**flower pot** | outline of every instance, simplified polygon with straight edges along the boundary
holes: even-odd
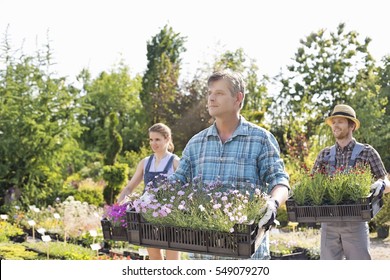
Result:
[[[112,225],[110,221],[104,218],[101,222],[103,234],[103,236],[105,240],[124,241],[128,241],[127,230],[127,229],[119,225]]]
[[[22,243],[27,241],[27,238],[28,234],[26,233],[23,234],[10,237],[10,240],[16,243]]]
[[[377,237],[383,239],[387,238],[389,235],[389,226],[378,226],[377,231]]]

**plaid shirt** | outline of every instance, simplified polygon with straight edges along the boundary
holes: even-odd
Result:
[[[387,173],[383,163],[380,156],[376,150],[371,146],[367,144],[364,144],[364,148],[362,152],[357,156],[356,161],[356,165],[369,164],[371,169],[371,171],[376,180],[384,177]],[[336,169],[343,167],[347,167],[352,154],[353,149],[357,141],[353,139],[348,145],[343,148],[340,147],[336,141]],[[312,171],[324,169],[327,170],[328,166],[328,162],[323,159],[330,153],[330,146],[321,151],[317,157]]]
[[[218,180],[227,185],[234,184],[238,189],[241,183],[249,182],[258,186],[264,191],[269,193],[275,185],[286,185],[289,189],[288,175],[284,170],[284,165],[280,155],[279,145],[273,135],[266,130],[247,121],[241,115],[239,125],[231,137],[224,143],[220,140],[215,123],[208,128],[195,135],[188,143],[185,148],[179,165],[174,174],[170,176],[170,180],[179,180],[184,183],[190,181],[196,177],[200,177],[204,183],[211,183]],[[270,259],[269,248],[268,233],[251,259]],[[232,258],[218,257],[202,254],[190,254],[190,258],[201,259],[230,259]]]
[[[184,183],[190,181],[195,177],[200,177],[204,183],[210,183],[218,180],[227,185],[235,184],[237,188],[242,183],[249,182],[258,186],[264,191],[269,193],[276,184],[284,185],[289,187],[288,176],[284,169],[284,165],[280,155],[278,143],[272,134],[266,130],[247,121],[241,115],[239,125],[231,137],[224,143],[220,140],[215,123],[208,128],[195,135],[188,143],[184,151],[178,167],[176,171],[171,177],[171,179],[178,179]]]

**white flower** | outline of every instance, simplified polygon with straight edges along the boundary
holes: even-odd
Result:
[[[184,210],[185,208],[185,206],[181,204],[178,206],[179,211],[180,210]]]
[[[154,195],[150,194],[146,191],[145,192],[141,197],[140,196],[141,201],[147,204],[152,203],[150,202],[154,199]]]
[[[205,211],[205,207],[203,205],[199,205],[200,212],[201,210],[202,212]]]
[[[221,204],[215,204],[214,206],[213,204],[213,209],[219,209],[221,206]]]

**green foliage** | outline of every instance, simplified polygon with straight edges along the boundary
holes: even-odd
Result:
[[[310,195],[309,192],[310,181],[311,182],[307,177],[307,173],[301,171],[297,174],[299,174],[300,181],[297,182],[297,184],[292,186],[293,195],[294,199],[298,205],[305,205],[309,199]]]
[[[47,250],[49,250],[49,259],[75,260],[91,260],[96,258],[96,252],[88,248],[86,248],[73,244],[66,243],[60,242],[51,242],[47,243],[41,242],[34,243],[25,243],[25,247],[39,251],[42,255],[47,254]]]
[[[286,206],[287,205],[283,204],[277,209],[277,213],[276,217],[277,221],[279,221],[281,227],[287,226],[288,222],[288,218]]]
[[[26,247],[22,245],[16,244],[7,243],[3,243],[1,244],[0,245],[0,258],[7,260],[33,260],[38,258],[38,254],[36,252],[26,251]]]
[[[358,87],[356,93],[351,100],[351,104],[355,109],[357,116],[361,123],[361,128],[355,134],[357,139],[361,142],[368,143],[374,147],[382,157],[382,159],[387,170],[390,170],[390,145],[387,145],[390,141],[390,56],[383,59],[384,65],[383,67],[379,67],[367,73],[364,80],[357,83]]]
[[[123,137],[123,150],[138,150],[144,139],[142,134],[146,127],[143,117],[143,109],[139,96],[142,86],[140,76],[130,77],[129,68],[121,62],[117,66],[108,73],[102,72],[96,79],[91,79],[89,71],[84,69],[77,78],[82,82],[85,95],[85,102],[90,106],[86,116],[80,116],[79,121],[89,129],[83,132],[80,138],[80,144],[84,149],[101,153],[105,153],[107,149],[107,145],[112,141],[108,139],[105,127],[105,121],[111,112],[116,112],[118,119],[117,132]]]
[[[214,71],[228,69],[242,74],[246,87],[244,106],[241,112],[246,119],[261,126],[265,126],[264,121],[265,113],[272,101],[267,96],[267,90],[266,83],[268,80],[267,76],[259,77],[258,72],[258,67],[254,59],[247,59],[248,57],[241,47],[233,52],[231,51],[226,51],[219,56],[214,63],[213,68]]]
[[[390,195],[388,194],[387,194],[383,196],[384,203],[381,209],[376,215],[373,220],[377,226],[390,226]]]
[[[5,48],[0,56],[5,59],[4,66],[0,71],[0,125],[2,133],[0,137],[0,197],[4,198],[5,192],[11,187],[17,187],[21,192],[21,199],[26,204],[46,204],[45,198],[61,187],[61,182],[67,171],[68,167],[80,151],[75,138],[84,130],[75,117],[84,115],[84,106],[78,91],[65,85],[66,79],[62,77],[56,77],[50,70],[52,52],[48,43],[45,51],[39,50],[34,57],[22,53],[18,59],[11,48]],[[5,203],[2,198],[0,204]],[[7,40],[4,45],[8,46]]]
[[[150,147],[149,147],[144,146],[140,147],[139,151],[126,151],[124,155],[125,156],[120,157],[118,161],[121,163],[124,163],[128,165],[130,178],[132,177],[132,176],[135,172],[139,162],[146,157],[150,155],[151,155],[152,151],[151,151]]]
[[[23,234],[23,230],[17,226],[10,223],[6,221],[0,221],[0,242],[4,242],[9,240],[9,238],[15,236]]]
[[[329,204],[334,205],[352,202],[352,203],[356,202],[360,199],[368,196],[370,192],[370,187],[372,180],[372,175],[369,166],[361,166],[348,170],[337,170],[331,177],[327,172],[317,171],[313,173],[303,170],[300,171],[300,181],[294,185],[292,190],[294,199],[298,205],[320,205]]]
[[[309,253],[309,257],[318,259],[319,255],[320,243],[320,232],[317,230],[310,229],[301,231],[285,233],[270,233],[270,251],[277,254],[290,254],[294,252],[297,248],[303,248]]]
[[[112,205],[116,196],[119,194],[122,188],[127,182],[127,178],[129,171],[127,164],[120,164],[118,163],[114,165],[108,165],[103,167],[103,179],[107,182],[107,186],[104,189],[103,193],[105,201],[108,205]]]
[[[116,130],[117,125],[118,127],[119,121],[115,113],[110,113],[109,117],[108,118],[108,124],[107,131],[108,129],[107,138],[107,142],[106,155],[104,163],[106,165],[112,165],[116,163],[118,155],[122,149],[123,145],[122,137],[120,135]]]
[[[201,74],[196,76],[190,81],[183,82],[183,93],[177,96],[175,102],[174,111],[176,115],[174,123],[170,125],[172,132],[173,141],[175,145],[175,151],[179,151],[179,154],[183,149],[192,136],[209,126],[212,121],[206,107],[207,101],[206,95],[207,91],[205,80],[206,80],[205,73]]]
[[[319,173],[315,173],[312,177],[310,182],[307,187],[307,192],[309,196],[309,201],[315,205],[321,205],[323,204],[328,185],[323,183],[324,182],[328,176]]]
[[[84,190],[80,190],[74,193],[74,197],[76,200],[97,206],[103,206],[105,202],[104,200],[103,193],[101,190],[93,189],[82,189]]]
[[[179,183],[171,183],[164,177],[156,181],[154,185],[147,185],[144,195],[141,198],[133,200],[131,204],[137,212],[142,214],[146,221],[156,224],[163,225],[168,225],[198,229],[213,230],[228,232],[241,229],[233,227],[237,224],[250,224],[257,223],[265,213],[266,203],[268,198],[265,194],[261,193],[261,188],[254,185],[244,183],[237,186],[224,186],[218,181],[207,185],[199,181],[195,180],[183,186]],[[114,214],[123,213],[123,207],[118,210]]]
[[[364,83],[368,75],[374,67],[374,61],[368,50],[370,38],[362,39],[356,31],[346,31],[345,24],[341,23],[337,28],[336,32],[329,32],[322,29],[309,35],[300,41],[301,45],[296,52],[293,64],[286,67],[288,72],[281,74],[279,78],[282,88],[272,107],[270,113],[274,130],[279,126],[298,133],[305,133],[307,139],[318,133],[318,129],[324,127],[324,119],[338,103],[351,103],[351,99],[359,88],[358,83]],[[294,123],[299,125],[294,127]]]
[[[186,38],[181,36],[180,33],[175,33],[171,27],[164,26],[157,35],[153,36],[151,40],[147,42],[147,61],[148,59],[147,69],[142,79],[142,91],[140,95],[146,117],[146,124],[150,126],[155,123],[161,122],[165,123],[169,126],[174,123],[174,113],[173,109],[175,106],[176,98],[179,94],[179,90],[178,81],[180,72],[181,54],[186,50],[184,46]]]

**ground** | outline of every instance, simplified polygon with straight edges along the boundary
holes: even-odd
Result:
[[[277,248],[280,248],[279,246],[284,244],[281,248],[286,247],[286,243],[290,246],[294,246],[303,248],[307,248],[316,253],[319,254],[320,242],[320,233],[318,229],[298,229],[299,230],[291,231],[287,230],[272,229],[270,233],[270,243],[271,251],[277,252]],[[377,238],[377,232],[370,232],[370,249],[371,255],[373,260],[390,260],[390,236],[385,239]]]
[[[371,237],[371,253],[372,259],[377,260],[390,260],[390,236],[386,239],[379,239],[375,237]]]

